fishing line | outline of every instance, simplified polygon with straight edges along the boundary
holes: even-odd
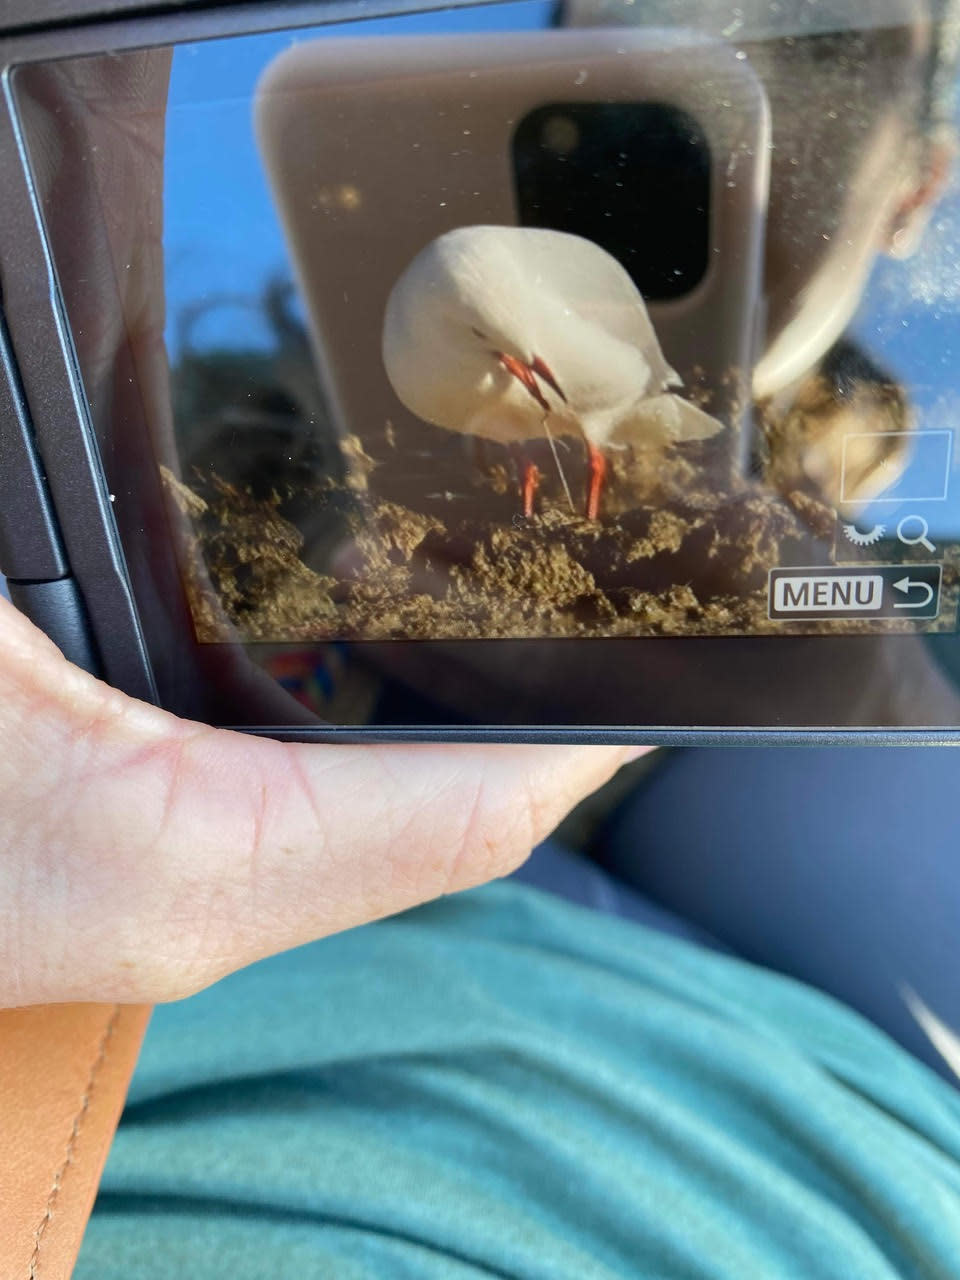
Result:
[[[564,472],[562,467],[556,445],[548,424],[547,416],[545,415],[542,420],[542,425],[549,443],[553,457],[571,512],[575,514],[575,509],[570,489]]]

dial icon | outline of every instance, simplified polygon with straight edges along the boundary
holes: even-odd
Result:
[[[884,536],[886,529],[883,524],[875,524],[868,532],[861,531],[854,523],[845,523],[841,526],[844,536],[854,545],[860,547],[866,547],[874,545]]]

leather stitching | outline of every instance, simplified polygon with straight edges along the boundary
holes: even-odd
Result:
[[[54,1210],[67,1172],[74,1159],[80,1132],[89,1110],[98,1075],[106,1058],[110,1041],[114,1034],[121,1012],[121,1005],[116,1005],[99,1042],[97,1051],[91,1064],[78,1112],[74,1118],[63,1159],[55,1174],[47,1200],[44,1214],[35,1232],[35,1242],[29,1269],[29,1280],[36,1280],[43,1238],[53,1216]]]

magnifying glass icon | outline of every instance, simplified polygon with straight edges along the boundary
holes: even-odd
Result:
[[[929,538],[929,525],[926,519],[919,515],[910,514],[902,518],[897,526],[897,538],[907,546],[922,545],[930,552],[936,552],[936,546]],[[906,533],[906,526],[914,525],[916,533]]]

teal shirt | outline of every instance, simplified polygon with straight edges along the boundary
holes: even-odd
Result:
[[[960,1094],[860,1017],[808,987],[682,940],[575,906],[521,885],[505,881],[264,961],[154,1016],[76,1272],[78,1280],[329,1278],[333,1280],[456,1280],[489,1276],[544,1280],[612,1280],[627,1277],[836,1280],[955,1279],[960,1273]]]

